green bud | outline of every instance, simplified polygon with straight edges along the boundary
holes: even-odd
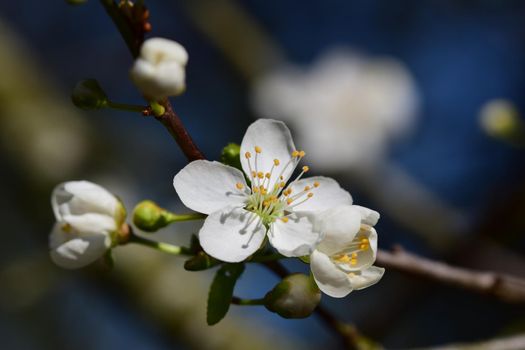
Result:
[[[91,79],[79,81],[73,90],[71,97],[74,104],[79,108],[86,110],[92,110],[105,108],[108,104],[108,98],[106,94],[95,79]]]
[[[172,214],[158,206],[157,204],[149,200],[145,200],[136,205],[133,212],[133,223],[141,230],[148,232],[153,232],[158,230],[166,226],[172,222],[171,218]]]
[[[223,148],[221,155],[220,161],[224,164],[234,167],[242,171],[242,168],[240,160],[240,146],[237,144],[233,143],[229,143],[228,145]]]
[[[200,271],[208,269],[216,266],[222,263],[222,261],[216,259],[208,255],[205,252],[201,251],[184,263],[184,268],[189,271]]]
[[[267,309],[278,314],[282,317],[287,318],[305,318],[312,314],[312,313],[320,302],[321,298],[321,293],[317,286],[311,277],[303,274],[293,274],[286,277],[280,282],[269,292],[265,295],[265,305]]]

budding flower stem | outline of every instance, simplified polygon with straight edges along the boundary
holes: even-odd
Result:
[[[238,297],[233,296],[231,302],[232,304],[246,306],[252,306],[263,305],[265,304],[265,300],[264,298],[258,299],[242,299]]]
[[[150,240],[136,235],[132,235],[127,243],[134,243],[150,247],[168,254],[177,255],[194,255],[192,251],[189,248],[180,246],[172,245],[167,243]]]
[[[181,215],[169,213],[171,214],[168,217],[168,221],[171,223],[177,222],[188,221],[204,219],[208,216],[207,215],[199,213],[181,214]]]
[[[110,101],[108,101],[107,106],[107,107],[118,110],[133,112],[137,112],[141,113],[148,107],[143,106],[127,104],[118,103]]]

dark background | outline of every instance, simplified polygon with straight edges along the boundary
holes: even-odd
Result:
[[[186,160],[159,122],[130,113],[111,111],[83,112],[75,109],[67,98],[78,79],[95,77],[116,102],[144,103],[127,76],[132,60],[121,38],[97,0],[78,7],[61,2],[5,1],[0,3],[0,20],[6,27],[0,43],[0,58],[12,52],[12,43],[23,47],[20,71],[10,69],[0,60],[1,79],[18,82],[23,87],[9,94],[9,85],[0,91],[0,102],[11,107],[0,108],[1,138],[0,158],[2,243],[0,247],[0,334],[4,349],[93,349],[244,348],[238,331],[250,327],[246,335],[255,349],[272,343],[279,348],[336,348],[337,340],[313,317],[302,321],[285,320],[258,307],[232,307],[234,314],[223,331],[209,330],[203,319],[205,294],[211,275],[206,273],[196,276],[180,271],[181,259],[167,258],[175,273],[160,263],[144,265],[147,259],[158,259],[142,248],[118,260],[114,272],[98,265],[81,271],[61,271],[47,259],[47,236],[53,220],[48,197],[54,185],[62,181],[82,178],[98,182],[124,198],[129,211],[139,199],[150,198],[173,210],[179,203],[171,181]],[[478,116],[481,106],[492,98],[506,98],[523,108],[525,84],[525,3],[521,1],[410,1],[406,0],[372,1],[267,1],[247,0],[234,2],[260,26],[295,64],[308,64],[330,46],[345,44],[372,55],[390,55],[402,61],[413,75],[422,100],[414,135],[393,147],[388,158],[450,206],[465,214],[467,225],[459,234],[457,245],[439,251],[385,213],[378,227],[380,248],[388,248],[397,242],[416,252],[471,267],[496,269],[525,276],[523,225],[523,150],[487,136],[479,126]],[[425,283],[389,271],[378,285],[341,299],[323,298],[323,303],[344,320],[353,321],[363,332],[388,347],[401,349],[460,341],[474,341],[525,329],[524,309],[440,285]],[[247,126],[258,117],[249,106],[249,83],[188,14],[188,1],[147,1],[154,35],[175,39],[188,49],[187,92],[173,102],[194,139],[209,158],[217,158],[226,142],[239,142]],[[45,154],[25,160],[29,148],[36,147],[34,135],[63,129],[74,140],[56,147],[64,154],[75,139],[83,150],[71,166],[45,160]],[[260,297],[277,281],[265,271],[254,266],[246,271],[235,293],[247,297]],[[355,201],[382,211],[364,192],[350,186]],[[203,296],[178,307],[167,307],[164,302],[189,299],[195,288]],[[155,274],[172,281],[163,286],[145,277]],[[170,228],[160,235],[176,242],[178,229]],[[55,171],[42,172],[31,161],[49,164]],[[304,265],[292,263],[291,269],[304,271]],[[210,332],[235,335],[226,339]],[[35,90],[43,91],[36,104]],[[164,290],[164,300],[154,289]],[[23,105],[34,106],[28,114]],[[183,324],[192,322],[192,332]],[[117,266],[129,262],[131,268]]]

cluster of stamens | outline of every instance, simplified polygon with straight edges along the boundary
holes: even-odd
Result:
[[[358,253],[366,251],[370,248],[370,242],[368,238],[371,227],[367,225],[362,224],[359,232],[351,243],[341,252],[332,256],[332,259],[335,263],[348,266],[353,267],[357,266],[358,262]]]
[[[319,182],[314,182],[313,186],[307,186],[301,191],[292,195],[292,190],[291,185],[298,181],[309,170],[309,166],[303,166],[299,175],[292,181],[288,183],[289,178],[285,178],[285,172],[291,167],[290,175],[296,169],[300,161],[305,155],[304,151],[294,150],[291,154],[291,159],[285,164],[281,164],[280,159],[274,159],[271,168],[268,172],[264,172],[265,169],[259,169],[258,155],[263,151],[261,147],[254,146],[255,155],[248,151],[244,155],[248,163],[249,171],[249,176],[251,184],[250,188],[251,192],[249,198],[246,209],[259,215],[265,224],[269,224],[278,219],[285,223],[289,221],[288,216],[292,208],[303,203],[314,196],[312,190],[320,186]],[[244,185],[241,183],[236,183],[236,189],[245,193]]]

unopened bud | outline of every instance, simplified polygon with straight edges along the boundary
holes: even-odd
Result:
[[[73,90],[71,97],[74,104],[79,108],[86,110],[100,109],[105,108],[108,104],[108,98],[106,94],[95,79],[91,79],[79,81]]]
[[[138,229],[148,232],[153,232],[158,230],[166,226],[171,222],[170,218],[172,214],[160,207],[152,201],[148,200],[144,200],[138,204],[134,209],[133,214],[133,222]]]
[[[269,292],[265,295],[265,305],[267,309],[280,315],[285,318],[305,318],[311,315],[321,300],[321,293],[312,278],[303,274],[293,274],[286,277]]]
[[[240,146],[237,144],[233,143],[229,143],[228,145],[223,148],[220,159],[222,163],[236,168],[240,170],[242,170],[242,168],[240,160]]]

